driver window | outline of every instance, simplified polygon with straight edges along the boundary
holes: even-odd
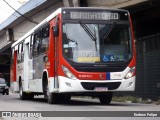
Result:
[[[42,44],[41,35],[41,31],[39,31],[35,34],[34,35],[33,48],[33,56],[35,56],[39,55],[41,48]]]

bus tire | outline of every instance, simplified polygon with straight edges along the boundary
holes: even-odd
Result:
[[[26,95],[26,99],[29,100],[33,100],[34,97],[34,93],[25,93]]]
[[[68,103],[70,101],[71,97],[71,95],[67,94],[60,94],[59,99],[60,102],[63,103]]]
[[[34,98],[34,94],[32,93],[27,93],[23,92],[22,82],[20,80],[19,87],[19,91],[20,99],[23,100],[32,100]]]
[[[9,95],[9,89],[6,93],[6,95]]]
[[[58,103],[58,94],[56,93],[51,93],[49,92],[48,83],[48,79],[45,77],[43,81],[43,88],[44,98],[47,99],[48,103],[50,104],[54,104]]]
[[[20,80],[19,85],[19,95],[21,100],[25,100],[26,99],[26,95],[23,91],[22,82]]]
[[[101,104],[108,105],[110,104],[112,100],[113,94],[112,92],[107,92],[109,93],[106,93],[99,95],[99,99]]]
[[[59,98],[58,100],[59,96],[59,95],[55,93],[49,93],[48,96],[48,103],[51,104],[55,104],[59,102]]]

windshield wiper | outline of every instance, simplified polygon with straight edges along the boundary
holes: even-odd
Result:
[[[96,37],[95,34],[93,34],[89,27],[82,21],[79,21],[79,22],[82,27],[93,41],[96,41]]]
[[[105,34],[103,38],[104,39],[106,39],[109,35],[115,26],[116,24],[116,22],[113,22],[113,23],[110,27],[109,29]]]
[[[97,45],[96,32],[94,28],[94,33],[92,33],[92,32],[88,26],[82,21],[79,21],[79,22],[82,27],[93,41],[95,41],[95,44],[96,52],[98,48],[97,49]]]

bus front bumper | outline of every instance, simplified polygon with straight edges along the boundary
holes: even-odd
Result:
[[[79,79],[73,80],[66,77],[60,76],[58,77],[59,85],[59,93],[72,92],[101,92],[118,91],[134,91],[135,89],[135,76],[128,79],[116,80],[77,80]]]

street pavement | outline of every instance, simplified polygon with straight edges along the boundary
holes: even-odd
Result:
[[[140,118],[138,115],[144,112],[144,111],[150,113],[153,111],[153,113],[158,112],[158,116],[159,116],[160,116],[160,105],[150,104],[131,103],[123,102],[113,102],[112,101],[110,105],[101,105],[98,99],[85,98],[73,97],[69,103],[59,104],[54,104],[52,105],[47,103],[47,101],[42,97],[44,96],[36,96],[34,100],[23,100],[25,101],[20,100],[19,95],[20,94],[10,93],[10,95],[1,95],[0,93],[0,110],[1,112],[6,111],[22,111],[20,112],[29,111],[34,111],[38,112],[45,111],[60,111],[60,115],[58,117],[54,117],[54,119],[63,120],[66,116],[68,117],[64,119],[67,120],[77,120],[81,119],[86,120],[103,120],[110,119],[106,116],[111,114],[110,120],[114,119],[117,120],[117,117],[118,117],[118,120],[121,120],[121,116],[126,112],[126,114],[130,114],[129,111],[132,111],[133,113],[129,120],[135,120],[133,116],[135,112],[136,118],[136,119],[143,120],[149,119],[150,120],[158,120],[158,117],[153,118],[154,117],[149,116],[145,117],[140,116]],[[0,120],[21,120],[24,118],[0,118]],[[51,117],[45,118],[47,117],[44,117],[40,118],[30,118],[30,120],[34,119],[39,120],[46,120],[51,119]],[[122,120],[127,120],[128,116],[126,115]],[[105,111],[107,115],[103,114],[101,118],[99,114],[104,113]],[[77,111],[82,111],[78,114]],[[118,111],[119,116],[118,116],[116,116]],[[67,114],[71,114],[71,116],[67,115]],[[99,117],[96,117],[96,113],[97,115]],[[86,113],[87,114],[89,115],[87,117]],[[83,116],[81,118],[80,114],[81,115]],[[57,112],[53,112],[53,114],[55,113]],[[63,116],[61,116],[61,112]]]

